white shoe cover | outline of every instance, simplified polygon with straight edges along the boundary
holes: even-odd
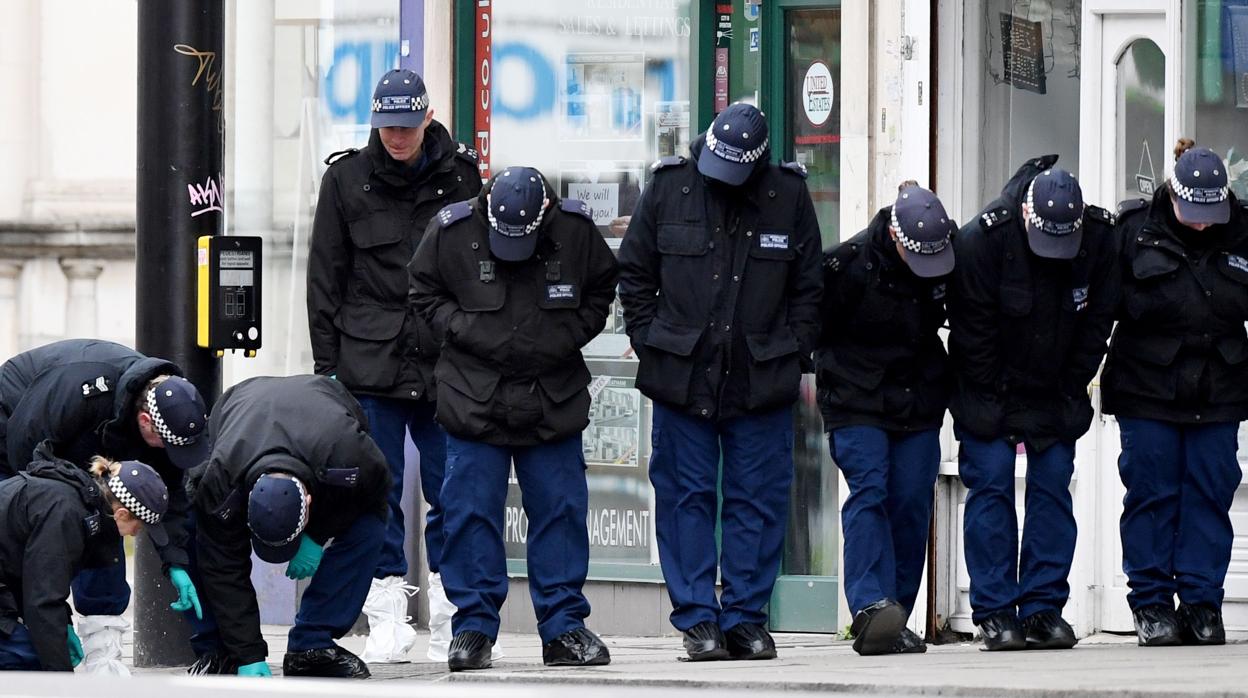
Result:
[[[452,639],[452,619],[457,609],[448,599],[442,584],[440,573],[430,573],[428,591],[430,610],[430,640],[427,655],[431,661],[447,662],[450,643]],[[502,659],[505,655],[497,640],[492,649],[492,660]]]
[[[406,656],[416,642],[417,632],[410,624],[411,617],[408,613],[408,599],[418,592],[418,587],[409,584],[402,577],[393,576],[382,579],[374,579],[362,610],[368,619],[370,631],[361,658],[367,663],[402,663],[410,661]]]
[[[83,647],[84,659],[76,670],[81,673],[115,676],[130,676],[130,669],[122,662],[123,635],[131,627],[128,621],[120,616],[93,615],[80,617],[76,628]]]

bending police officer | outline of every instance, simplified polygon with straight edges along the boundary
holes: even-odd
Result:
[[[352,391],[367,415],[370,432],[390,466],[393,485],[385,543],[366,609],[371,625],[364,658],[372,662],[403,661],[416,636],[401,614],[386,609],[406,610],[408,596],[416,590],[404,581],[408,568],[404,547],[405,524],[401,506],[404,471],[405,429],[420,453],[420,482],[429,509],[425,527],[425,544],[430,571],[431,632],[430,659],[444,659],[449,637],[449,617],[439,575],[442,544],[442,508],[438,500],[445,458],[445,434],[434,419],[433,368],[441,340],[407,305],[408,278],[406,268],[431,218],[445,205],[475,196],[482,186],[475,151],[455,142],[434,115],[422,77],[409,70],[391,70],[380,79],[373,94],[370,140],[364,150],[331,154],[316,209],[307,277],[309,325],[316,373],[334,376]]]
[[[775,657],[765,612],[779,568],[793,469],[793,405],[817,338],[821,287],[820,232],[800,164],[771,165],[767,124],[761,112],[746,104],[733,104],[716,117],[708,131],[691,145],[689,157],[675,156],[658,160],[620,248],[620,295],[627,331],[639,360],[636,386],[654,402],[650,475],[656,494],[656,530],[661,563],[674,609],[670,620],[682,633],[691,660]],[[722,600],[715,596],[717,485],[721,447],[723,451]]]
[[[1140,646],[1183,644],[1214,645],[1226,642],[1221,609],[1234,536],[1230,510],[1243,473],[1237,457],[1239,425],[1248,414],[1248,206],[1229,192],[1226,165],[1216,153],[1184,138],[1177,148],[1173,178],[1149,201],[1125,202],[1119,222],[1123,295],[1103,377],[1103,410],[1117,417],[1121,434],[1120,476],[1127,489],[1121,523],[1123,562]]]
[[[940,454],[939,433],[953,384],[949,360],[939,332],[945,321],[946,284],[955,262],[950,236],[957,228],[934,193],[909,183],[903,185],[894,204],[879,211],[866,230],[825,252],[821,341],[816,354],[819,402],[833,457],[851,491],[842,511],[845,551],[845,591],[853,619],[854,650],[863,655],[925,652],[923,640],[904,625],[915,603],[926,558],[926,544]]]
[[[160,522],[170,502],[164,480],[147,465],[134,461],[119,463],[98,457],[92,459],[89,472],[78,465],[54,457],[46,446],[41,446],[21,473],[0,483],[0,521],[5,535],[0,536],[0,670],[45,671],[70,671],[83,660],[83,646],[72,625],[67,600],[72,579],[83,568],[112,565],[118,537],[133,536],[145,529],[155,542],[167,539]]]
[[[529,524],[527,543],[529,583],[546,665],[593,665],[609,663],[608,649],[583,623],[591,610],[582,590],[588,572],[587,491],[581,433],[588,424],[590,374],[579,350],[602,330],[615,293],[616,261],[582,201],[560,200],[540,172],[528,167],[511,167],[494,176],[475,200],[456,203],[439,213],[411,263],[413,304],[446,341],[437,365],[438,419],[449,434],[446,478],[441,495],[445,510],[445,545],[442,567],[447,594],[457,608],[448,663],[451,671],[488,668],[508,587],[503,530],[509,471],[513,462]]]
[[[1057,156],[1047,156],[1027,161],[1004,187],[1001,196],[962,229],[954,242],[958,261],[948,305],[951,328],[949,343],[957,384],[950,406],[959,445],[959,473],[967,489],[964,532],[973,617],[989,650],[1068,649],[1078,641],[1060,613],[1069,597],[1069,574],[1077,536],[1069,489],[1077,439],[1089,429],[1093,413],[1087,389],[1103,358],[1117,297],[1111,215],[1098,207],[1084,205],[1080,185],[1070,173],[1053,167]],[[1014,492],[1016,447],[1021,442],[1027,451],[1025,516],[1020,557]]]
[[[199,523],[196,543],[204,599],[217,617],[222,648],[240,675],[268,676],[267,647],[261,632],[258,604],[250,577],[252,551],[264,562],[286,565],[287,577],[311,580],[303,594],[282,665],[284,675],[366,679],[371,674],[362,659],[333,642],[351,629],[364,604],[382,548],[391,479],[386,460],[368,434],[365,412],[342,384],[324,376],[255,377],[230,388],[215,405],[210,424],[212,453],[205,469],[194,478],[194,502]]]

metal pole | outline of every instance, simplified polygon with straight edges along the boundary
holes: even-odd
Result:
[[[196,237],[223,233],[224,211],[224,3],[219,0],[138,0],[138,92],[136,256],[137,305],[137,348],[144,353],[177,362],[211,405],[222,388],[220,362],[210,352],[196,347]],[[146,538],[140,537],[137,547],[135,581],[135,665],[143,667],[185,665],[192,661],[185,622],[167,607],[175,594],[161,571],[161,562]]]

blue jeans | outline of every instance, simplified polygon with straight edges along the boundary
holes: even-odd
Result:
[[[1128,602],[1133,610],[1159,604],[1173,607],[1175,594],[1183,603],[1221,607],[1224,594],[1223,585],[1230,561],[1234,535],[1229,512],[1243,473],[1237,459],[1238,423],[1182,424],[1143,419],[1119,418],[1122,448],[1119,463],[1120,476],[1127,489],[1120,525],[1123,553],[1123,569],[1128,577]]]
[[[690,416],[655,402],[649,475],[656,495],[656,533],[662,570],[674,608],[670,620],[682,632],[704,621],[717,622],[724,631],[742,623],[767,624],[764,607],[768,604],[780,566],[793,473],[793,414],[789,406],[763,414],[743,416],[718,422]],[[716,555],[717,483],[720,479],[721,446],[723,455],[721,528],[723,551]],[[718,560],[723,588],[720,600],[715,597],[716,566]]]
[[[442,562],[442,580],[449,600],[457,607],[452,623],[454,634],[472,630],[496,639],[500,623],[499,612],[507,596],[508,585],[504,540],[504,522],[509,470],[513,463],[522,494],[522,502],[528,525],[526,542],[530,592],[543,644],[569,631],[583,626],[591,607],[581,591],[588,572],[589,543],[587,530],[588,496],[580,434],[557,442],[525,447],[502,447],[449,436],[446,476],[441,495],[446,507],[446,547]]]
[[[434,418],[436,406],[428,401],[388,398],[365,395],[356,395],[368,419],[370,435],[379,447],[390,466],[393,483],[389,498],[391,515],[386,527],[381,559],[374,575],[378,579],[393,576],[406,576],[408,567],[405,555],[405,523],[401,505],[405,467],[404,443],[405,431],[409,433],[420,454],[420,480],[423,497],[429,506],[424,534],[429,568],[435,573],[439,572],[444,539],[443,514],[440,497],[446,458],[446,434]]]
[[[27,628],[19,623],[10,635],[0,634],[0,671],[41,671],[42,667]]]
[[[333,647],[335,639],[343,637],[353,626],[360,614],[369,591],[382,548],[385,523],[376,515],[366,514],[359,517],[346,532],[333,538],[325,550],[321,561],[302,597],[294,625],[288,633],[288,652],[294,652]]]
[[[1040,611],[1062,610],[1069,596],[1068,578],[1073,559],[1077,532],[1069,486],[1074,470],[1075,444],[1060,442],[1038,453],[1028,447],[1024,523],[1020,558],[1014,488],[1016,447],[1004,439],[982,441],[960,431],[959,473],[968,491],[964,512],[964,536],[966,561],[971,583],[970,594],[973,621],[978,624],[990,616],[1004,612],[1026,618]]]
[[[912,433],[892,432],[869,426],[851,426],[837,429],[829,435],[832,456],[848,482],[849,496],[842,511],[844,543],[844,583],[850,610],[855,613],[882,599],[895,599],[909,611],[913,609],[926,560],[926,548],[940,457],[939,428]]]

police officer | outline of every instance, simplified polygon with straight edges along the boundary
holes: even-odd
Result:
[[[684,645],[692,660],[775,657],[774,643],[765,629],[765,612],[779,567],[793,468],[793,405],[817,339],[821,286],[819,230],[801,164],[771,165],[767,123],[760,111],[746,104],[733,104],[717,116],[708,131],[691,144],[689,157],[671,156],[658,161],[621,246],[621,298],[627,330],[639,360],[637,387],[654,401],[650,478],[656,493],[656,528],[661,564],[673,605],[672,624],[684,633]],[[721,443],[723,448],[722,599],[716,600],[716,509]]]
[[[92,460],[89,473],[79,465],[55,458],[47,444],[42,444],[23,472],[0,483],[0,521],[5,535],[0,536],[0,670],[47,671],[70,671],[83,660],[83,645],[74,630],[66,601],[74,575],[84,567],[111,565],[120,536],[133,536],[145,528],[154,541],[167,540],[160,522],[170,502],[164,480],[149,466],[132,460],[120,463],[97,457]]]
[[[1077,539],[1070,489],[1076,440],[1089,429],[1093,412],[1086,388],[1098,370],[1112,324],[1117,292],[1110,213],[1084,203],[1080,186],[1070,173],[1054,167],[1056,155],[1028,160],[1007,183],[1000,197],[963,228],[956,240],[957,267],[948,307],[951,324],[950,349],[957,379],[951,409],[960,446],[958,471],[969,492],[965,503],[964,532],[973,620],[979,627],[988,650],[1066,649],[1077,643],[1072,629],[1060,616],[1069,595],[1068,576]],[[1028,459],[1024,524],[1020,560],[1014,491],[1017,443],[1025,444]]]
[[[333,643],[349,631],[363,607],[382,546],[391,474],[383,455],[367,433],[365,412],[342,384],[323,376],[256,377],[239,383],[224,394],[214,408],[210,425],[212,453],[205,469],[196,475],[194,503],[199,523],[197,541],[204,597],[217,616],[222,648],[243,676],[268,676],[267,646],[261,633],[259,611],[250,577],[252,552],[266,563],[285,564],[287,577],[310,580],[289,635],[283,666],[284,675],[367,679],[371,672],[359,657]]]
[[[953,383],[947,354],[939,332],[945,321],[946,282],[955,262],[950,236],[957,228],[934,193],[910,183],[903,185],[894,204],[879,211],[866,230],[825,252],[821,342],[817,354],[819,403],[834,460],[846,478],[850,492],[842,511],[845,551],[845,589],[853,619],[854,650],[863,655],[925,652],[922,639],[903,625],[917,598],[924,563],[934,487],[940,460],[939,432]]]
[[[1229,513],[1242,473],[1237,457],[1238,424],[1248,417],[1248,340],[1244,324],[1248,319],[1248,206],[1229,192],[1226,164],[1215,153],[1184,138],[1176,149],[1177,161],[1172,179],[1149,200],[1124,203],[1119,223],[1124,294],[1103,377],[1103,411],[1116,416],[1121,430],[1120,476],[1127,489],[1121,521],[1123,563],[1140,646],[1225,643],[1221,608],[1234,535]]]
[[[445,458],[445,435],[434,419],[433,367],[441,340],[407,305],[408,278],[406,268],[432,216],[447,204],[475,196],[482,186],[476,151],[454,141],[434,116],[422,77],[409,70],[389,70],[374,89],[370,139],[366,147],[329,156],[314,220],[307,279],[309,324],[316,374],[335,376],[356,396],[368,417],[369,430],[390,465],[394,490],[390,494],[391,515],[369,602],[371,632],[364,656],[371,662],[403,661],[416,635],[401,617],[371,610],[396,606],[406,608],[406,596],[416,590],[405,583],[404,518],[401,510],[405,428],[420,452],[420,484],[429,508],[424,534],[430,571],[431,608],[445,602],[439,575],[442,542],[442,509],[438,500]],[[438,654],[438,637],[449,634],[449,627],[432,627],[431,655]],[[449,637],[440,644],[443,659]]]
[[[196,591],[188,571],[189,503],[182,485],[183,470],[198,464],[206,458],[206,407],[196,388],[182,377],[178,366],[162,359],[151,358],[122,345],[95,339],[73,339],[53,343],[16,355],[0,367],[0,479],[23,471],[31,462],[36,445],[46,442],[53,455],[85,469],[91,457],[100,454],[116,459],[137,459],[153,464],[166,483],[170,497],[167,540],[156,546],[165,571],[180,594],[174,609],[190,612]],[[73,583],[74,604],[81,615],[80,628],[89,648],[84,667],[86,671],[127,675],[128,671],[121,660],[122,636],[129,623],[121,617],[131,600],[121,541],[115,537],[114,564],[84,571]],[[211,622],[187,614],[197,633],[211,633]]]
[[[583,623],[591,609],[581,590],[588,572],[587,491],[581,434],[588,423],[590,374],[579,350],[602,330],[615,293],[617,270],[612,252],[596,229],[588,206],[576,200],[560,200],[542,174],[531,167],[510,167],[495,175],[475,200],[455,203],[438,214],[411,263],[413,302],[438,334],[447,338],[437,365],[439,421],[449,433],[446,477],[442,492],[445,514],[444,584],[456,611],[448,663],[451,671],[488,668],[507,588],[503,527],[509,472],[513,461],[529,523],[527,542],[529,583],[546,665],[595,665],[609,663],[608,649]]]

